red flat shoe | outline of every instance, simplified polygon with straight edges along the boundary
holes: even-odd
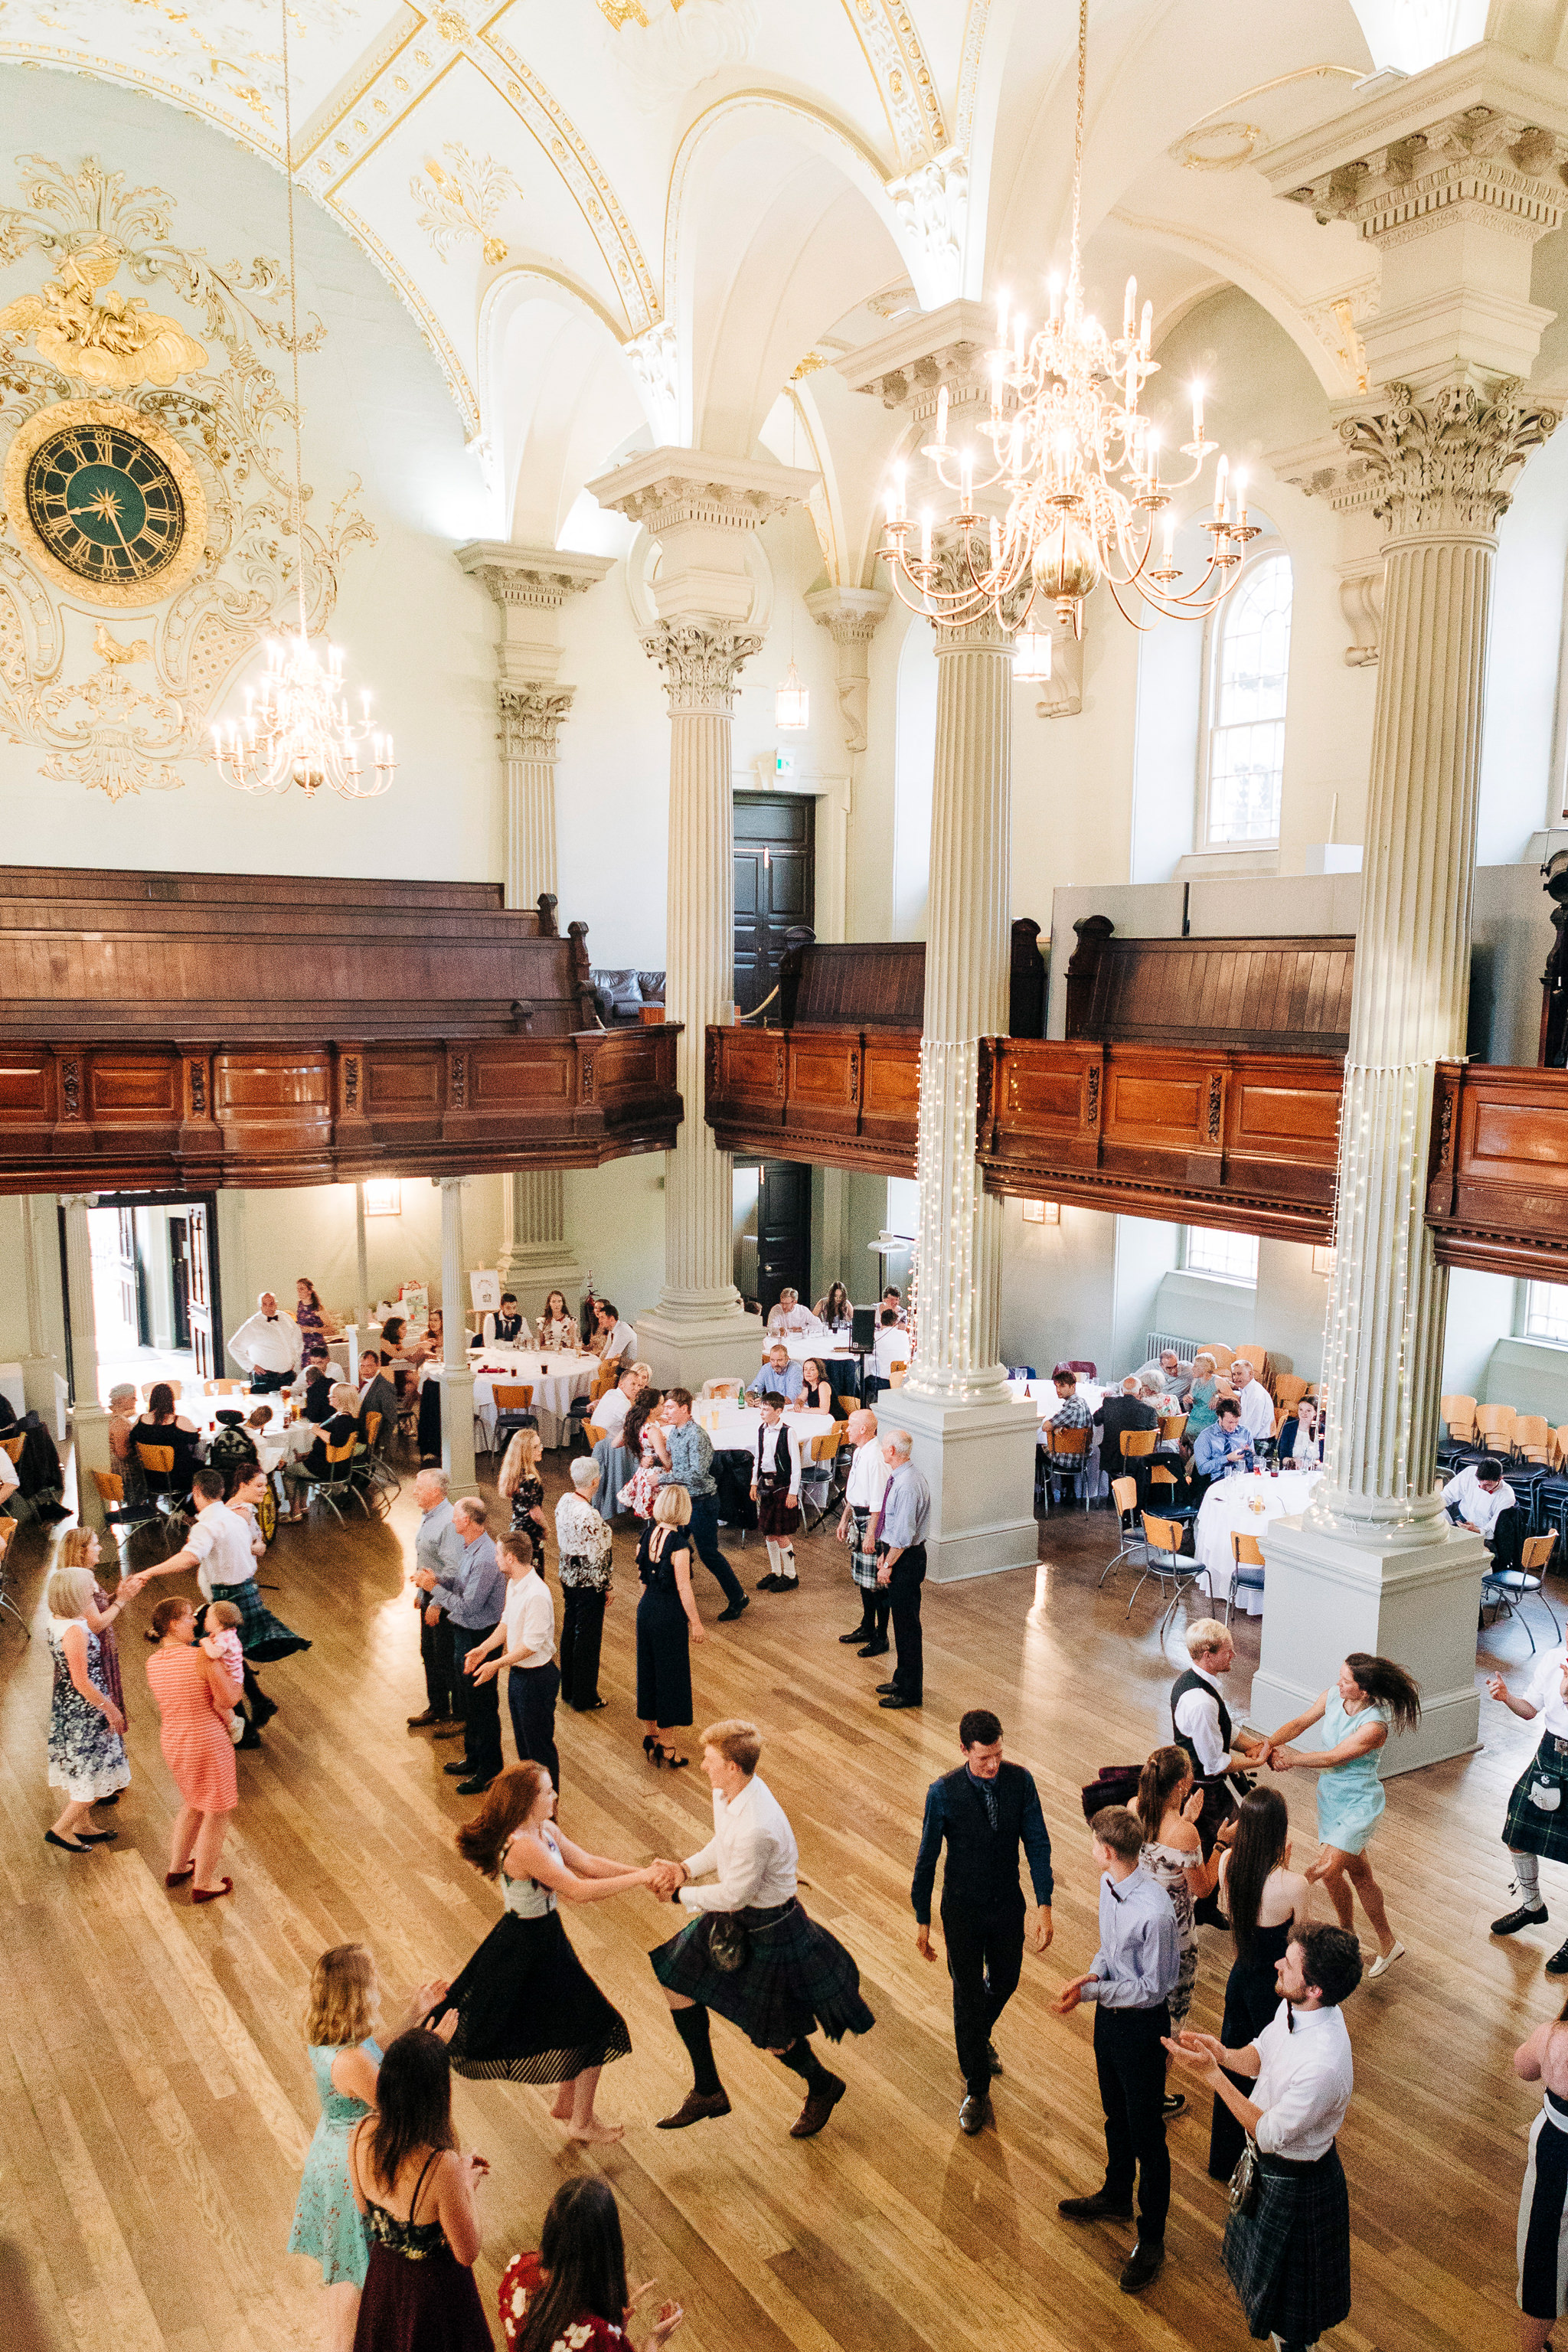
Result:
[[[166,1873],[164,1882],[166,1887],[171,1888],[184,1884],[194,1877],[195,1867],[194,1863],[181,1871]]]
[[[234,1884],[231,1876],[226,1875],[218,1886],[206,1889],[193,1887],[192,1901],[194,1905],[203,1905],[221,1898],[233,1893]]]

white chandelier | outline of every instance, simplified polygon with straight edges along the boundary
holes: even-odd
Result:
[[[1159,366],[1152,358],[1152,304],[1137,317],[1136,279],[1128,279],[1121,336],[1113,341],[1083,306],[1079,250],[1088,37],[1088,0],[1079,0],[1077,93],[1069,260],[1067,282],[1051,278],[1048,319],[1033,335],[1003,293],[997,305],[997,347],[989,356],[990,409],[978,426],[991,450],[977,478],[974,451],[949,445],[950,388],[938,390],[934,439],[920,452],[960,504],[943,526],[958,536],[952,559],[941,568],[932,559],[933,512],[920,516],[918,554],[912,551],[905,467],[896,467],[881,554],[901,602],[947,625],[961,625],[992,611],[1016,629],[1020,677],[1049,677],[1047,605],[1081,637],[1083,602],[1103,578],[1124,617],[1140,628],[1139,602],[1158,615],[1201,618],[1213,611],[1237,578],[1243,548],[1258,531],[1247,519],[1245,476],[1237,475],[1234,517],[1226,459],[1217,467],[1212,514],[1200,522],[1211,543],[1203,574],[1184,590],[1176,562],[1172,494],[1191,486],[1217,446],[1204,437],[1203,387],[1193,388],[1193,439],[1180,447],[1192,467],[1177,482],[1162,480],[1160,431],[1138,407],[1142,389]],[[1005,514],[981,515],[976,497],[994,489]],[[1158,562],[1152,561],[1159,519],[1163,541]]]
[[[395,769],[391,734],[372,731],[369,690],[362,691],[362,717],[352,719],[342,679],[342,650],[327,642],[324,661],[310,644],[308,619],[303,496],[288,0],[282,0],[282,59],[294,442],[296,563],[300,612],[298,633],[267,643],[267,667],[258,686],[246,688],[246,719],[213,726],[213,756],[221,774],[238,790],[279,794],[297,785],[309,799],[324,784],[345,799],[366,799],[386,792]],[[368,767],[361,751],[369,745]]]

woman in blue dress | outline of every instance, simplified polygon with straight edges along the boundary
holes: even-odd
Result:
[[[373,2035],[380,2006],[375,1962],[364,1946],[351,1942],[327,1950],[315,1965],[305,2021],[308,2050],[321,2111],[307,2158],[287,2249],[319,2261],[324,2287],[326,2352],[353,2352],[361,2292],[368,2265],[370,2236],[349,2179],[348,2149],[353,2126],[374,2108],[382,2052]],[[444,1981],[421,1986],[410,2006],[408,2025],[417,2024],[447,1991]]]
[[[1358,1652],[1344,1659],[1334,1687],[1323,1692],[1310,1708],[1272,1734],[1258,1759],[1277,1769],[1317,1770],[1320,1857],[1305,1875],[1326,1885],[1342,1927],[1352,1929],[1353,1894],[1358,1895],[1378,1938],[1378,1953],[1367,1974],[1379,1979],[1405,1950],[1390,1927],[1382,1893],[1364,1850],[1386,1802],[1378,1759],[1392,1729],[1403,1732],[1415,1727],[1421,1714],[1419,1685],[1395,1662]],[[1300,1751],[1289,1743],[1322,1720],[1327,1746]]]

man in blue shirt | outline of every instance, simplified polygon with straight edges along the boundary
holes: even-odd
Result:
[[[804,1380],[802,1366],[789,1360],[787,1347],[781,1342],[771,1347],[768,1362],[763,1367],[754,1384],[753,1392],[756,1396],[775,1395],[787,1404],[800,1395]]]
[[[419,1614],[421,1654],[425,1672],[427,1703],[424,1712],[408,1719],[408,1729],[434,1727],[461,1729],[460,1701],[453,1687],[453,1643],[450,1625],[445,1612],[437,1605],[432,1618],[424,1590],[416,1590],[416,1602]],[[416,1568],[432,1571],[437,1580],[455,1577],[461,1567],[464,1546],[454,1527],[447,1473],[436,1467],[426,1467],[414,1480],[414,1496],[423,1515],[416,1537]]]
[[[911,1462],[912,1438],[908,1432],[894,1430],[882,1449],[890,1474],[879,1513],[878,1585],[890,1591],[890,1614],[896,1647],[896,1664],[891,1681],[879,1687],[879,1705],[888,1709],[919,1707],[923,1700],[923,1641],[921,1618],[921,1590],[927,1570],[925,1540],[932,1502],[929,1485]]]
[[[713,1448],[709,1433],[691,1419],[692,1396],[685,1388],[668,1390],[660,1414],[665,1426],[669,1467],[659,1486],[684,1486],[691,1501],[690,1531],[693,1547],[725,1594],[726,1608],[719,1612],[718,1622],[737,1620],[751,1604],[718,1542],[717,1485],[712,1474]]]
[[[1194,1447],[1194,1494],[1200,1496],[1215,1479],[1239,1472],[1256,1470],[1257,1465],[1251,1435],[1241,1423],[1239,1409],[1233,1400],[1226,1399],[1216,1407],[1216,1420],[1200,1432]]]
[[[1027,1860],[1038,1910],[1031,1940],[1037,1954],[1051,1942],[1053,1884],[1050,1843],[1033,1776],[1019,1765],[1004,1762],[1002,1724],[990,1710],[971,1709],[960,1719],[959,1737],[965,1762],[930,1786],[910,1895],[918,1922],[916,1945],[925,1960],[935,1961],[930,1930],[931,1895],[939,1852],[947,1843],[941,1914],[952,1991],[955,2042],[966,2088],[958,2120],[964,2134],[974,2137],[991,2116],[990,2080],[1003,2070],[990,2036],[1018,1982],[1024,1948],[1026,1910],[1018,1874],[1020,1844]]]
[[[413,1580],[427,1593],[426,1616],[435,1609],[446,1610],[451,1633],[455,1696],[463,1711],[464,1756],[444,1766],[445,1774],[459,1778],[459,1794],[481,1794],[502,1768],[498,1679],[477,1684],[464,1670],[468,1651],[488,1640],[500,1622],[508,1583],[498,1564],[495,1543],[488,1531],[488,1507],[478,1497],[465,1497],[453,1505],[451,1526],[463,1546],[461,1563],[450,1571],[416,1567]]]
[[[1099,2192],[1059,2201],[1058,2212],[1071,2220],[1132,2219],[1134,2181],[1138,2188],[1138,2237],[1119,2280],[1123,2292],[1138,2293],[1152,2280],[1163,2263],[1170,2190],[1170,2164],[1165,2135],[1165,2036],[1169,2031],[1169,1998],[1178,1979],[1181,1947],[1170,1895],[1139,1866],[1143,1833],[1138,1816],[1125,1807],[1106,1807],[1096,1812],[1089,1823],[1095,1864],[1101,1873],[1099,1913],[1100,1943],[1090,1970],[1068,1982],[1054,2007],[1064,2017],[1087,2000],[1095,2002],[1094,2045],[1107,2147],[1106,2179]]]

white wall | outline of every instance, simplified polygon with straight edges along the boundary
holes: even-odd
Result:
[[[565,1225],[578,1265],[592,1276],[595,1291],[613,1299],[628,1323],[656,1304],[663,1283],[665,1219],[664,1181],[668,1155],[653,1153],[611,1162],[598,1169],[566,1171],[564,1179]]]
[[[217,1195],[219,1275],[226,1338],[253,1310],[260,1289],[273,1288],[287,1309],[292,1307],[296,1277],[309,1276],[332,1316],[345,1321],[358,1307],[353,1185],[340,1184],[308,1188],[223,1192]],[[446,1306],[441,1294],[441,1192],[426,1177],[402,1180],[400,1214],[366,1219],[367,1262],[372,1299],[391,1298],[404,1281],[425,1282],[433,1305]],[[470,1178],[463,1192],[465,1256],[468,1269],[494,1266],[500,1242],[500,1181],[498,1175]],[[458,1311],[467,1313],[468,1299],[466,1283]]]

